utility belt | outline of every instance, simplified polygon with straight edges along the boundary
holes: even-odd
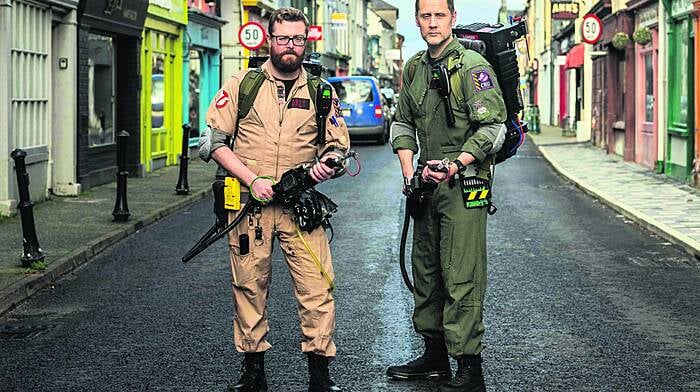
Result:
[[[331,227],[330,222],[333,213],[337,212],[337,205],[330,198],[313,188],[293,193],[292,196],[275,198],[267,204],[258,206],[262,208],[268,205],[279,205],[293,214],[293,219],[300,229],[309,233],[322,225],[325,229]],[[213,185],[215,203],[215,212],[220,222],[227,222],[229,212],[241,211],[241,206],[251,201],[252,197],[249,192],[241,191],[240,182],[235,178],[227,176],[222,179],[217,177]]]
[[[487,207],[489,208],[489,214],[495,213],[495,208],[491,202],[491,181],[483,176],[478,175],[476,164],[471,164],[461,173],[456,174],[453,178],[449,179],[446,185],[451,188],[459,188],[463,199],[464,207],[468,209]],[[422,181],[422,175],[425,165],[419,164],[412,178],[407,185],[407,206],[411,217],[415,219],[428,207],[427,203],[431,203],[432,197],[434,192],[438,184]]]

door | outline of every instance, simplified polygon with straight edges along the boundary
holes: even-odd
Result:
[[[657,103],[657,67],[658,61],[657,56],[658,34],[657,30],[652,29],[652,42],[645,46],[637,45],[636,68],[636,104],[637,120],[635,125],[636,145],[635,161],[651,169],[655,168],[658,157],[658,137],[657,122],[658,118]]]
[[[607,144],[604,136],[605,136],[603,131],[605,127],[606,117],[605,115],[607,103],[606,96],[607,90],[605,84],[606,57],[602,57],[593,61],[593,94],[592,117],[592,134],[593,144],[600,147],[606,147]]]
[[[560,91],[559,92],[559,126],[566,129],[568,128],[568,102],[569,98],[568,93],[568,74],[567,70],[565,66],[560,66],[559,69]]]
[[[181,108],[176,101],[176,94],[181,95],[181,91],[176,91],[177,82],[176,77],[181,74],[175,72],[174,64],[176,37],[164,32],[147,29],[144,33],[144,50],[142,56],[143,96],[142,147],[142,162],[147,172],[160,168],[172,162],[168,162],[169,152],[173,144],[174,132],[179,131],[179,126],[176,122],[175,116]]]

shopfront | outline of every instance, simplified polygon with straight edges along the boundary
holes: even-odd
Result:
[[[183,115],[183,44],[187,19],[187,6],[185,0],[150,0],[143,36],[141,59],[141,72],[143,89],[141,95],[141,163],[143,171],[150,172],[168,165],[177,164],[177,158],[181,150]]]
[[[139,107],[139,80],[140,42],[148,0],[125,0],[118,2],[107,0],[81,0],[79,11],[78,55],[79,59],[78,88],[78,177],[83,189],[113,181],[116,170],[116,134],[123,129],[131,134],[128,144],[127,163],[131,175],[139,175],[139,136],[140,128]]]
[[[635,93],[636,116],[635,133],[635,162],[652,169],[656,169],[658,161],[658,111],[657,107],[658,95],[658,56],[659,41],[658,26],[658,1],[645,1],[635,4],[635,32],[633,36],[635,43]]]
[[[205,117],[209,104],[221,86],[221,47],[220,30],[225,22],[214,14],[198,8],[190,7],[188,18],[187,36],[184,60],[183,119],[191,126],[190,141],[191,146],[196,145],[199,136],[206,128]]]
[[[694,153],[694,117],[693,113],[694,103],[694,66],[693,62],[694,54],[694,38],[692,4],[691,0],[673,0],[671,4],[671,22],[669,28],[669,56],[668,87],[669,91],[668,114],[668,152],[665,167],[666,175],[685,181],[691,181]]]

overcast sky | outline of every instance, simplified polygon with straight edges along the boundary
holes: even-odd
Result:
[[[426,48],[426,44],[422,39],[418,29],[415,24],[415,9],[414,1],[408,0],[383,0],[399,9],[399,16],[397,32],[405,36],[404,59],[408,59],[418,51]],[[469,24],[477,22],[490,23],[495,23],[497,19],[498,10],[500,6],[500,1],[494,0],[455,0],[455,6],[457,14],[457,24]],[[524,9],[525,5],[525,0],[508,0],[507,5],[509,9]]]

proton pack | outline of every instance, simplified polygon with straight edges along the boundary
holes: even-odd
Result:
[[[505,26],[501,24],[492,25],[483,23],[478,23],[467,25],[458,25],[453,28],[453,32],[465,48],[479,52],[490,63],[493,68],[502,91],[507,113],[507,117],[505,125],[507,129],[506,137],[503,146],[496,156],[496,163],[502,162],[516,154],[518,148],[524,140],[524,134],[528,132],[527,124],[522,124],[517,116],[524,108],[522,96],[519,88],[520,78],[515,46],[515,41],[526,36],[527,32],[525,21],[519,21],[509,26]]]

